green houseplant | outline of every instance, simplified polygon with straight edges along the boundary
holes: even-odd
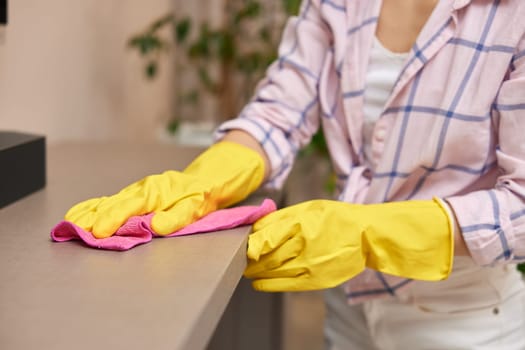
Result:
[[[266,68],[276,57],[276,51],[281,30],[287,17],[298,12],[301,0],[280,0],[276,2],[264,2],[252,0],[227,0],[223,9],[223,20],[221,25],[214,27],[207,21],[196,23],[192,18],[171,13],[162,16],[154,21],[144,30],[129,39],[128,46],[137,51],[145,61],[144,72],[147,78],[154,79],[159,73],[160,57],[171,49],[176,50],[175,61],[177,74],[176,85],[176,110],[169,127],[174,132],[180,120],[191,119],[191,114],[195,114],[195,108],[205,97],[210,98],[217,102],[217,118],[219,122],[235,116],[238,111],[249,98],[255,84],[262,76]]]

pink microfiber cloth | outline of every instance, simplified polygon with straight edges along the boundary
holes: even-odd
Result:
[[[218,210],[207,215],[195,222],[181,229],[166,236],[158,236],[151,228],[151,220],[154,214],[132,217],[122,226],[117,231],[114,235],[107,238],[97,239],[89,232],[68,221],[62,221],[55,226],[51,231],[51,238],[57,242],[63,242],[78,239],[83,241],[89,246],[102,249],[115,250],[121,251],[130,249],[137,245],[149,242],[154,237],[170,237],[228,229],[244,225],[252,224],[260,218],[276,210],[276,205],[271,199],[265,199],[260,206],[242,206],[226,209]]]

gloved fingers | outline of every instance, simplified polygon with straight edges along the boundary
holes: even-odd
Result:
[[[258,261],[252,260],[248,260],[248,265],[245,271],[245,276],[250,278],[263,277],[265,272],[280,267],[287,262],[299,256],[303,249],[305,243],[303,238],[300,236],[295,236],[282,244],[281,246],[271,253],[261,256]]]
[[[93,224],[92,233],[96,238],[106,238],[112,236],[130,217],[140,215],[146,214],[147,212],[144,207],[144,198],[140,197],[127,196],[112,196],[97,208],[95,220]]]
[[[215,205],[206,202],[204,196],[200,195],[192,195],[194,196],[187,197],[179,201],[169,209],[156,212],[152,219],[151,225],[153,230],[160,235],[167,235],[177,231],[182,228],[194,222],[210,212],[216,209]]]
[[[264,278],[253,280],[252,285],[255,290],[266,292],[289,292],[308,291],[321,290],[336,287],[347,280],[330,281],[332,280],[321,280],[314,278],[308,274],[304,274],[296,277],[270,278]]]
[[[302,291],[318,289],[320,288],[312,288],[308,283],[306,284],[303,283],[304,278],[300,277],[285,277],[281,278],[265,278],[257,279],[252,281],[252,286],[255,290],[265,292],[287,292]]]
[[[297,218],[297,205],[289,207],[280,209],[265,216],[256,221],[253,226],[253,231],[258,231],[263,229],[271,225],[275,225],[285,221],[288,221],[293,218]]]
[[[251,274],[248,267],[245,271],[244,276],[253,280],[264,279],[289,278],[296,278],[304,275],[308,273],[308,268],[302,264],[301,264],[296,261],[289,261],[288,263],[275,269],[269,270],[264,270],[260,271],[256,274]]]
[[[88,211],[94,211],[99,204],[105,197],[98,197],[96,198],[92,198],[78,203],[73,206],[67,211],[65,215],[65,219],[73,222],[77,218],[81,216]]]
[[[96,219],[96,212],[94,211],[88,211],[81,213],[77,213],[74,215],[70,215],[65,217],[65,220],[69,221],[73,223],[81,228],[86,231],[91,232],[92,230],[93,225]]]
[[[73,223],[87,231],[91,231],[95,218],[96,209],[102,200],[103,200],[107,197],[101,197],[97,198],[93,198],[79,203],[75,205],[66,212],[64,219]]]
[[[131,193],[135,193],[138,191],[144,190],[145,188],[148,189],[153,185],[157,183],[163,183],[170,180],[166,174],[171,171],[167,171],[160,174],[155,174],[149,175],[138,180],[130,184],[119,191],[118,194],[123,194],[133,192]]]
[[[248,258],[256,261],[260,259],[260,257],[274,251],[287,241],[301,232],[301,225],[294,220],[286,220],[282,221],[278,221],[262,228],[260,224],[256,230],[256,226],[253,226],[254,231],[249,236],[247,254]],[[274,215],[272,213],[266,216]]]

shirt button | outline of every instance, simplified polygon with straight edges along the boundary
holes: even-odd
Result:
[[[378,160],[381,156],[383,152],[384,147],[384,143],[380,142],[375,142],[372,144],[371,153],[372,156],[374,160]]]
[[[375,136],[376,140],[382,140],[380,141],[384,140],[386,133],[384,129],[380,129],[375,132]]]

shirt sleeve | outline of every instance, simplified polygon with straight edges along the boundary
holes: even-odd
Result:
[[[313,135],[319,128],[318,84],[323,64],[332,41],[330,32],[320,13],[320,0],[302,1],[300,15],[291,17],[286,24],[279,47],[277,60],[268,68],[265,78],[259,83],[251,100],[243,109],[237,118],[221,124],[215,132],[215,139],[221,139],[229,130],[238,129],[246,131],[259,141],[270,161],[271,167],[270,176],[264,187],[268,188],[281,188],[288,175],[298,150],[309,143]]]
[[[503,83],[493,106],[493,119],[498,135],[496,154],[497,163],[499,168],[499,176],[493,189],[482,191],[477,191],[466,195],[446,198],[455,213],[466,243],[474,260],[480,265],[494,265],[506,263],[516,263],[525,261],[525,36],[523,36],[513,57],[508,77]]]

